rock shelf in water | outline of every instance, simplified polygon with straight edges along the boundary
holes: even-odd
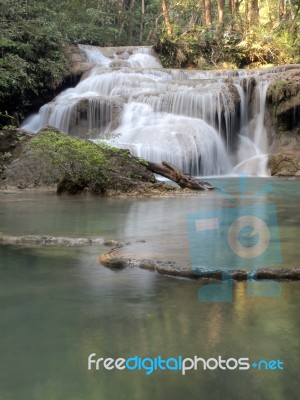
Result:
[[[96,245],[100,245],[105,244],[105,240],[102,238],[93,237],[79,238],[63,237],[59,237],[44,235],[31,235],[17,236],[5,235],[0,233],[0,244],[5,244],[28,245],[58,245],[77,246]]]
[[[255,273],[244,270],[229,270],[225,271],[206,269],[198,269],[195,273],[189,265],[178,265],[174,260],[145,259],[141,259],[129,256],[130,255],[123,255],[118,252],[118,248],[117,246],[99,256],[99,263],[109,268],[117,270],[127,268],[131,268],[136,267],[157,272],[164,275],[195,279],[209,279],[222,280],[222,273],[226,271],[226,275],[233,280],[242,281],[250,279],[262,280],[266,279],[277,280],[300,280],[300,267],[286,268],[260,268],[255,271]]]
[[[222,271],[205,269],[198,269],[196,274],[189,265],[180,265],[172,260],[149,259],[149,258],[142,259],[127,255],[123,255],[119,253],[119,249],[131,243],[125,243],[115,240],[93,237],[79,238],[63,237],[59,237],[47,235],[26,235],[20,236],[6,235],[0,233],[0,244],[10,245],[43,246],[86,246],[105,245],[111,247],[111,250],[100,255],[99,259],[99,263],[109,268],[117,270],[136,267],[153,271],[166,275],[195,279],[209,279],[222,280]],[[241,281],[249,279],[294,280],[300,280],[300,267],[294,267],[290,268],[259,268],[253,277],[253,271],[238,270],[226,271],[227,275],[234,280]],[[139,240],[135,242],[143,243],[144,241]]]

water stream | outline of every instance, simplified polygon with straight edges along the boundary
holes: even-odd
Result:
[[[73,135],[99,140],[108,139],[116,146],[129,148],[133,154],[155,162],[166,160],[194,175],[217,175],[242,172],[260,176],[268,175],[266,164],[268,151],[267,134],[264,124],[266,93],[270,78],[278,69],[250,71],[204,71],[163,69],[152,47],[97,48],[93,46],[81,45],[79,46],[91,68],[82,78],[78,86],[66,90],[40,109],[39,113],[28,118],[22,128],[35,132],[48,125],[54,126],[61,131]]]

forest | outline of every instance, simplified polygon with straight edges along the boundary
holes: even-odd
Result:
[[[295,63],[300,61],[300,0],[104,0],[1,0],[0,5],[1,14],[0,65],[0,116],[2,125],[9,125],[23,119],[33,98],[40,96],[63,84],[66,65],[64,47],[69,43],[77,43],[104,46],[152,45],[159,55],[164,67],[182,68],[213,69],[255,68],[265,66]]]

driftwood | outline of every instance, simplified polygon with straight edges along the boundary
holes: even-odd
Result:
[[[155,173],[167,178],[176,183],[182,188],[186,188],[194,190],[214,190],[215,188],[210,184],[208,182],[202,181],[180,170],[169,162],[165,161],[161,163],[156,163],[148,162],[147,169],[154,173]]]

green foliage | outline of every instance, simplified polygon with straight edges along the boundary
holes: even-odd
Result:
[[[14,117],[10,115],[9,115],[7,111],[3,112],[0,111],[0,118],[2,118],[6,123],[7,124],[3,126],[3,129],[11,129],[15,130],[16,128],[16,126],[14,124]]]
[[[218,13],[217,2],[211,1],[211,24],[203,21],[204,14],[203,3],[195,0],[180,0],[176,6],[170,8],[169,14],[172,25],[172,31],[169,35],[163,25],[157,40],[156,49],[159,53],[164,66],[184,68],[188,67],[205,69],[218,68],[249,68],[300,62],[300,13],[299,0],[290,0],[281,11],[279,2],[274,0],[259,1],[259,13],[255,22],[251,21],[252,10],[246,7],[245,1],[231,2],[233,10],[229,7],[228,2],[224,2],[223,19],[220,23],[218,19]]]
[[[86,188],[94,193],[105,193],[107,189],[116,189],[127,191],[130,187],[134,187],[144,180],[153,182],[153,176],[145,171],[146,161],[132,157],[128,150],[115,148],[103,142],[97,144],[92,142],[49,130],[46,130],[28,142],[25,160],[30,161],[31,169],[33,165],[37,165],[39,171],[46,172],[47,180],[50,175],[50,184],[58,183],[58,193],[66,192],[70,194],[75,194],[80,192]],[[45,181],[45,178],[31,176],[28,183]],[[139,182],[133,182],[132,179],[137,179]]]
[[[225,62],[236,65],[239,58],[239,51],[236,46],[240,39],[240,35],[236,33],[223,32],[206,27],[196,27],[183,35],[178,33],[171,36],[163,34],[154,49],[159,52],[163,65],[167,67],[188,68],[198,68],[202,69],[221,68],[220,64]]]
[[[62,80],[65,68],[65,62],[63,52],[64,41],[62,35],[57,28],[55,13],[43,5],[42,1],[28,1],[28,4],[15,0],[1,0],[1,14],[0,31],[1,35],[0,44],[1,57],[0,62],[0,110],[12,114],[18,112],[21,116],[33,96],[39,96],[58,85]],[[0,122],[5,123],[0,115]]]
[[[149,162],[144,159],[140,157],[139,157],[137,161],[142,165],[146,167],[149,165]]]
[[[277,103],[289,97],[289,95],[287,92],[287,86],[289,82],[287,79],[278,79],[273,82],[272,83],[268,89],[268,96],[270,100],[274,103]]]
[[[42,157],[46,162],[50,163],[52,167],[59,170],[62,177],[74,180],[87,182],[107,179],[103,169],[109,169],[108,164],[109,155],[116,150],[104,143],[98,144],[85,140],[76,138],[52,131],[45,131],[40,135],[30,141],[30,148],[37,157]]]
[[[244,67],[250,65],[253,67],[259,67],[265,65],[278,65],[293,62],[293,53],[288,41],[281,36],[270,33],[263,29],[258,29],[255,31],[251,31],[244,35],[244,38],[237,46],[239,53],[239,59],[240,67]]]

